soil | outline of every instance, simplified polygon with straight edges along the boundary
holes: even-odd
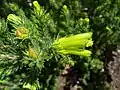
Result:
[[[111,86],[112,90],[120,90],[120,51],[119,47],[116,51],[112,51],[112,50],[107,51],[106,59],[104,63],[105,63],[105,71],[107,79],[106,78],[105,82],[110,85],[108,86]],[[82,89],[78,88],[78,86],[74,84],[73,86],[74,81],[76,81],[76,74],[74,73],[72,74],[68,72],[70,72],[70,68],[68,64],[65,69],[61,74],[58,79],[58,89],[56,90],[80,90]],[[90,86],[94,85],[92,83],[91,82]],[[104,90],[110,90],[108,89],[101,89]],[[95,89],[89,89],[91,88],[87,89],[88,90],[90,90],[88,89],[93,90]]]
[[[61,72],[61,74],[58,79],[59,80],[58,83],[58,89],[56,90],[79,90],[78,86],[76,85],[72,85],[76,82],[73,81],[77,81],[75,79],[76,75],[75,77],[76,74],[75,73],[71,73],[71,69],[69,65],[66,65],[65,70]]]
[[[112,90],[120,90],[120,49],[117,50],[112,52],[113,60],[111,60],[108,64],[108,73],[110,74],[112,81],[111,79],[110,85],[112,86]]]

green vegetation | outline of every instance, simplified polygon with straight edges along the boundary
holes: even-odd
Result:
[[[102,90],[107,90],[110,88],[106,84],[107,77],[106,75],[105,66],[107,57],[106,54],[110,52],[107,51],[116,49],[119,44],[120,16],[120,1],[116,0],[56,0],[39,0],[27,3],[27,0],[10,0],[12,1],[7,0],[3,0],[0,4],[0,12],[4,12],[0,14],[0,89],[11,90],[21,90],[26,88],[29,90],[57,90],[57,79],[60,74],[61,70],[63,70],[66,65],[70,65],[72,70],[78,72],[78,78],[82,79],[79,82],[78,87],[80,87],[84,90],[92,90],[90,87],[93,86],[93,90],[99,90],[104,89]]]

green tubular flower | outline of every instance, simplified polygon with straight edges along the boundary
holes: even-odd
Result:
[[[72,41],[68,43],[61,43],[59,44],[62,50],[63,49],[67,49],[69,47],[74,47],[81,48],[85,47],[85,46],[87,42],[87,40],[80,40],[78,41],[77,39],[76,41]]]
[[[86,57],[90,56],[92,54],[91,51],[87,50],[60,50],[59,53],[66,54],[71,54],[78,55]]]
[[[20,17],[17,16],[13,14],[9,14],[7,18],[7,20],[14,23],[18,25],[21,24],[21,21]]]
[[[92,35],[92,32],[87,33],[79,34],[67,37],[60,38],[59,40],[56,40],[54,44],[65,43],[70,43],[72,41],[84,40],[91,39]]]
[[[91,44],[87,45],[88,46],[92,45],[92,42],[93,41],[88,39],[91,39],[92,35],[92,33],[90,32],[88,33],[79,34],[67,37],[64,37],[57,40],[53,43],[53,45],[57,45],[58,47],[65,48],[76,46],[81,47],[85,47],[85,46],[88,42],[91,43]]]
[[[87,57],[91,55],[92,53],[92,52],[88,50],[84,50],[80,52],[80,55],[83,56]]]

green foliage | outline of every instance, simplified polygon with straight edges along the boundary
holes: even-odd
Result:
[[[120,12],[120,2],[117,0],[85,0],[43,0],[34,1],[31,7],[27,4],[27,0],[18,0],[16,3],[16,0],[11,0],[13,1],[5,0],[7,1],[0,6],[0,11],[5,13],[0,14],[2,18],[3,16],[8,20],[0,19],[0,76],[0,83],[2,88],[17,89],[28,88],[32,90],[36,89],[41,90],[52,90],[56,88],[56,79],[62,69],[68,64],[70,65],[72,69],[80,73],[79,78],[83,78],[81,79],[80,84],[85,89],[84,85],[89,86],[89,84],[93,79],[95,85],[94,89],[96,90],[99,84],[103,88],[105,87],[104,80],[104,63],[106,59],[106,51],[112,48],[116,48],[119,43],[120,17],[119,18]],[[87,33],[92,31],[93,35],[91,35],[89,39],[83,39],[79,40],[81,33]],[[89,57],[81,57],[83,56],[91,56]],[[97,81],[100,76],[101,79]],[[92,55],[90,55],[92,51]],[[79,38],[75,37],[78,36]],[[57,45],[54,44],[57,43]]]
[[[1,56],[1,73],[1,80],[5,80],[8,82],[14,83],[12,87],[14,87],[14,84],[18,86],[20,88],[29,87],[33,88],[42,89],[47,88],[53,90],[55,82],[56,82],[56,77],[58,76],[61,69],[59,68],[64,66],[67,64],[74,65],[74,61],[70,55],[61,55],[54,49],[53,44],[53,43],[57,37],[61,37],[57,31],[57,26],[49,13],[46,13],[44,9],[40,6],[39,5],[37,1],[33,1],[33,10],[31,11],[31,15],[30,19],[26,17],[25,13],[20,9],[16,9],[20,11],[15,12],[20,16],[18,16],[14,14],[9,14],[7,18],[8,26],[8,31],[4,32],[9,35],[8,43],[7,45],[6,52],[8,55],[7,57],[6,54],[0,54],[5,56],[5,58]],[[91,44],[90,44],[92,40],[91,39],[92,34],[88,35],[90,34],[80,35],[73,36],[73,39],[78,37],[78,41],[79,40],[86,42],[85,45],[81,46],[81,48],[86,46],[87,47],[93,45]],[[83,50],[80,55],[86,56],[87,53],[89,51],[84,51],[84,47]],[[71,47],[75,47],[74,45]],[[74,53],[73,53],[73,54],[77,55]],[[87,55],[87,56],[91,56],[89,55]]]

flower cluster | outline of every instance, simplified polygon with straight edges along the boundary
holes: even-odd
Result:
[[[92,37],[92,33],[90,32],[88,33],[86,33],[74,35],[68,37],[64,37],[57,40],[53,43],[53,46],[59,53],[64,54],[72,54],[76,55],[85,56],[86,57],[91,55],[91,51],[87,50],[85,50],[85,47],[88,47],[93,45]]]

